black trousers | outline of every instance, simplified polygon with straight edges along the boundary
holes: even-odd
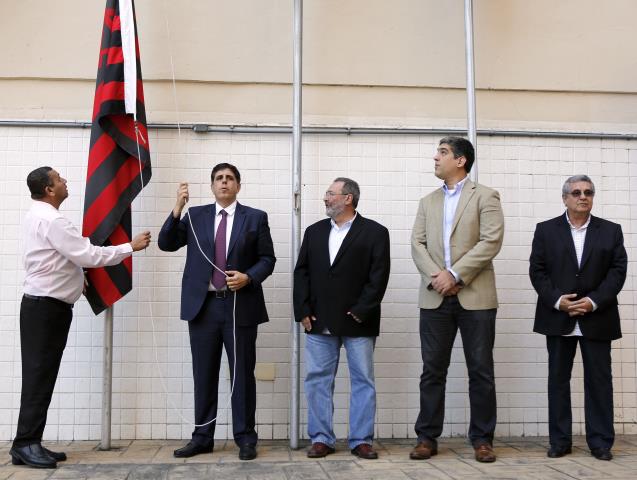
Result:
[[[611,448],[614,442],[614,429],[613,392],[611,362],[611,341],[598,341],[576,336],[546,336],[549,359],[548,395],[549,409],[549,437],[551,446],[564,447],[572,445],[572,417],[570,383],[574,357],[579,342],[583,364],[584,376],[584,402],[586,437],[589,448]]]
[[[59,301],[43,298],[35,299],[23,297],[20,310],[20,329],[22,372],[21,402],[16,435],[13,445],[19,447],[41,442],[46,423],[47,415],[72,319],[72,306]]]
[[[189,328],[195,395],[195,424],[204,426],[195,427],[192,436],[194,442],[206,446],[213,446],[216,421],[208,423],[218,415],[218,388],[222,351],[225,346],[231,377],[236,377],[231,401],[232,409],[233,434],[236,445],[257,445],[257,434],[255,428],[256,396],[256,383],[254,372],[256,361],[256,349],[257,327],[236,327],[236,373],[234,364],[235,360],[235,352],[233,334],[233,293],[225,298],[215,298],[212,294],[208,296],[201,311],[196,318],[189,322]]]
[[[443,429],[445,404],[446,379],[453,345],[458,329],[461,334],[469,379],[470,421],[468,436],[473,446],[492,444],[497,417],[496,394],[494,376],[493,351],[495,336],[495,322],[497,309],[481,310],[465,310],[460,304],[456,296],[445,297],[439,309],[420,309],[420,332],[423,369],[420,381],[420,410],[415,426],[415,430],[419,441],[427,440],[435,444]]]

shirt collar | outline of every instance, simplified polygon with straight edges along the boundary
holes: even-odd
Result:
[[[579,230],[586,229],[588,226],[591,220],[591,215],[588,216],[587,220],[581,227],[577,227],[572,224],[569,217],[568,212],[566,210],[565,215],[568,223],[571,229],[575,230]]]
[[[346,222],[339,227],[333,219],[330,220],[332,228],[337,230],[338,231],[351,227],[351,226],[353,222],[356,218],[357,217],[357,213],[356,211],[354,217],[350,220]]]
[[[49,203],[41,201],[42,200],[34,200],[33,203],[33,207],[35,208],[57,212],[59,212],[59,210]]]
[[[237,203],[236,199],[234,202],[229,205],[229,206],[224,208],[219,205],[216,205],[216,215],[220,215],[220,213],[222,209],[226,211],[229,216],[233,216],[236,210],[238,201]]]
[[[466,176],[454,186],[454,189],[449,189],[445,182],[442,187],[442,188],[445,195],[451,196],[457,194],[459,194],[462,190],[462,189],[468,178],[468,176]]]

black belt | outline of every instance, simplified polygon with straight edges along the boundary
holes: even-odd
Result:
[[[23,296],[24,298],[37,301],[45,301],[69,308],[73,308],[74,305],[52,297],[46,296],[36,296],[24,293]]]
[[[209,299],[210,298],[214,298],[223,299],[229,297],[232,292],[229,290],[214,290],[212,291],[208,291],[207,295]]]

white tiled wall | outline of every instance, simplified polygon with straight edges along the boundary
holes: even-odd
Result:
[[[620,298],[624,338],[613,343],[616,431],[637,434],[635,289],[634,285],[637,208],[637,141],[497,137],[479,137],[479,181],[500,190],[506,218],[505,244],[495,263],[500,301],[495,352],[498,399],[498,435],[547,435],[546,360],[544,337],[532,333],[535,296],[527,276],[530,245],[535,223],[562,213],[560,188],[567,175],[589,173],[597,185],[594,213],[622,224],[629,257],[629,276]],[[303,226],[323,218],[322,193],[334,177],[344,175],[358,180],[363,191],[358,211],[388,226],[392,241],[392,275],[383,306],[383,322],[375,356],[378,396],[377,437],[411,437],[419,406],[418,382],[421,368],[418,329],[417,289],[419,280],[410,257],[409,236],[419,198],[441,184],[432,174],[432,157],[438,138],[430,136],[340,136],[314,135],[304,137],[303,200]],[[288,135],[195,134],[189,131],[151,131],[153,179],[133,205],[134,232],[149,228],[155,237],[173,205],[177,182],[190,181],[191,205],[210,202],[209,175],[212,165],[224,160],[238,165],[244,181],[239,201],[268,211],[278,261],[273,275],[265,284],[271,322],[259,328],[258,361],[276,364],[276,380],[258,382],[257,419],[260,438],[287,438],[289,409],[291,149]],[[154,245],[134,258],[134,290],[115,306],[112,438],[189,438],[193,405],[190,354],[186,324],[178,319],[183,251],[172,254],[161,252]],[[80,225],[89,130],[0,127],[1,206],[0,253],[0,440],[10,440],[15,433],[21,382],[18,317],[22,280],[20,221],[31,203],[25,181],[28,172],[39,165],[51,165],[68,178],[70,196],[61,208],[74,223]],[[99,439],[101,426],[102,344],[103,319],[92,314],[85,300],[78,302],[45,432],[46,439]],[[444,435],[465,435],[468,417],[467,378],[461,348],[455,347],[449,372]],[[349,385],[346,367],[342,365],[336,387],[336,433],[346,436]],[[578,360],[573,379],[574,433],[583,432],[583,399],[582,370]],[[227,438],[230,414],[228,407],[221,409],[216,435]],[[220,406],[226,404],[229,385],[226,365],[222,369]]]

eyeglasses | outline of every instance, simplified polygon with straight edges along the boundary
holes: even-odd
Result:
[[[593,197],[596,193],[592,190],[588,189],[583,191],[579,190],[574,190],[568,193],[574,198],[580,198],[582,194],[586,197],[588,198]]]
[[[324,197],[332,197],[338,195],[350,195],[346,193],[339,193],[333,192],[328,190],[328,191],[325,192]]]

